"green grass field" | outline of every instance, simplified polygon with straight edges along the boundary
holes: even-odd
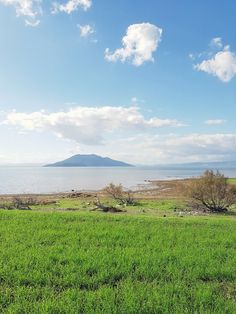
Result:
[[[236,221],[234,217],[212,216],[198,217],[168,218],[136,216],[128,214],[108,214],[89,212],[11,211],[1,210],[0,218],[0,313],[149,313],[236,313]]]
[[[145,215],[158,215],[169,214],[173,216],[173,211],[180,211],[186,208],[186,202],[179,200],[167,200],[169,199],[164,200],[144,199],[138,199],[136,206],[132,206],[120,207],[124,210],[131,214],[138,215],[145,213]],[[95,207],[93,203],[95,199],[79,198],[59,198],[55,204],[41,205],[35,205],[31,206],[32,210],[36,211],[55,210],[74,210],[89,211]],[[110,199],[106,198],[102,198],[102,203],[113,206],[117,206],[116,202]]]
[[[236,182],[236,178],[228,178],[227,181],[229,184],[234,184],[235,186]]]

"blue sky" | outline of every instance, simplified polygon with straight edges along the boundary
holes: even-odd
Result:
[[[76,153],[95,153],[136,163],[149,164],[213,160],[223,160],[236,159],[235,103],[236,99],[236,40],[234,32],[236,28],[236,1],[230,0],[225,2],[209,0],[192,1],[126,0],[113,1],[101,0],[67,0],[55,2],[34,0],[0,0],[0,146],[0,163],[48,162],[64,158]]]

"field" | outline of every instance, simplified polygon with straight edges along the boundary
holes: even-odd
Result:
[[[236,178],[229,178],[228,181],[229,185],[230,184],[236,185]]]
[[[93,210],[98,196],[102,203],[113,207],[116,203],[102,193],[76,193],[55,195],[21,196],[24,200],[32,203],[29,210],[12,210],[10,206],[15,196],[0,196],[0,251],[0,313],[135,313],[236,313],[236,209],[234,205],[229,212],[224,214],[213,214],[191,207],[188,200],[183,197],[181,185],[184,181],[154,182],[154,187],[135,193],[135,205],[122,207],[123,213],[105,213]]]
[[[0,215],[0,239],[1,243],[0,262],[0,313],[7,313],[236,313],[236,221],[233,216],[223,217],[208,216],[198,217],[153,217],[125,214],[108,214],[91,212],[41,211],[11,211],[1,210]]]

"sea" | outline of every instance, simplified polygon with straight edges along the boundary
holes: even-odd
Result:
[[[55,168],[36,166],[0,166],[0,194],[41,194],[69,192],[73,190],[78,191],[95,191],[101,189],[111,182],[115,184],[121,183],[125,188],[132,189],[144,188],[148,185],[150,180],[168,180],[189,178],[193,177],[197,177],[203,173],[204,169],[200,168],[174,169],[161,169],[158,167],[103,167],[88,167],[84,168],[78,167],[65,167]],[[224,169],[220,171],[225,174],[224,175],[228,177],[236,177],[236,168],[233,169]]]

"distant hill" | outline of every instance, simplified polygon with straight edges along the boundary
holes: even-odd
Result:
[[[123,162],[111,159],[112,158],[97,156],[99,155],[92,154],[84,155],[78,154],[62,161],[56,162],[52,164],[45,165],[45,167],[131,167],[134,166],[124,162]]]
[[[224,161],[212,162],[208,161],[210,162],[195,162],[191,163],[173,164],[169,164],[157,165],[156,167],[163,169],[214,169],[220,169],[218,170],[225,169],[229,169],[236,168],[236,161]]]

